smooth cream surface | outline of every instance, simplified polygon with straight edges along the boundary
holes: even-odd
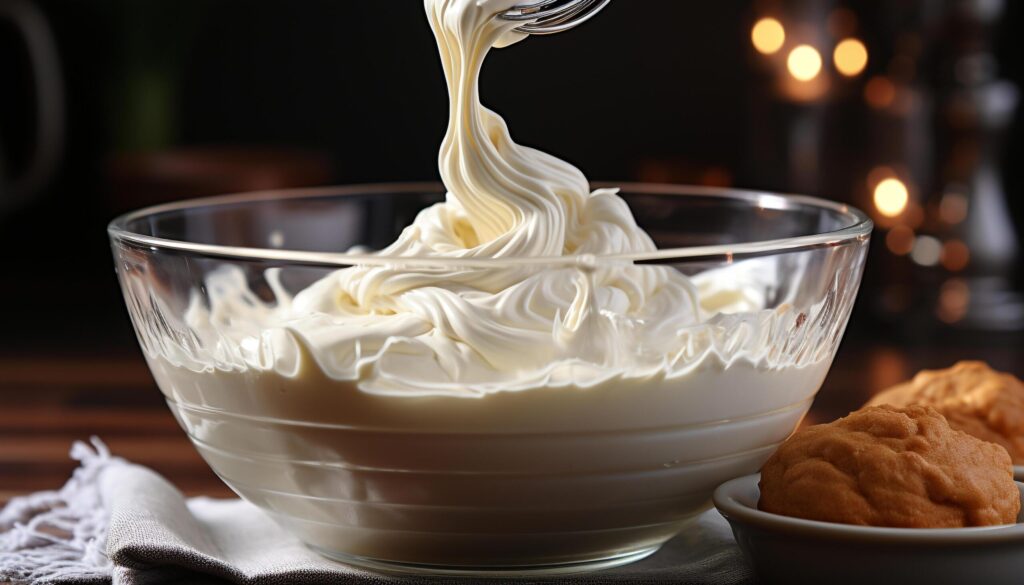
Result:
[[[269,370],[296,376],[304,363],[312,362],[333,379],[358,381],[360,390],[378,394],[483,396],[493,392],[565,385],[588,387],[617,378],[674,377],[689,371],[711,354],[724,367],[739,359],[770,368],[791,365],[785,358],[768,356],[770,331],[793,327],[797,317],[788,307],[766,311],[764,294],[747,283],[705,277],[695,283],[673,268],[601,261],[605,255],[646,253],[657,249],[614,189],[591,190],[579,169],[548,154],[514,143],[502,118],[481,104],[477,83],[488,50],[519,40],[514,23],[494,17],[518,0],[425,0],[426,11],[437,41],[450,96],[450,123],[439,154],[439,171],[448,190],[446,200],[424,210],[380,256],[443,259],[438,267],[358,266],[337,271],[290,297],[270,274],[278,301],[268,305],[255,296],[239,269],[225,268],[207,278],[208,303],[197,293],[186,317],[188,325],[213,352],[216,368]],[[457,261],[574,257],[578,262],[522,264],[491,268],[458,266]],[[191,369],[208,369],[212,364],[186,356],[165,356]]]

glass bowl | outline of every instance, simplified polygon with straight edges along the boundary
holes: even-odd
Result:
[[[650,555],[709,506],[714,487],[729,479],[755,472],[803,418],[828,371],[855,301],[872,226],[862,211],[809,197],[699,187],[621,184],[621,194],[660,250],[644,254],[475,260],[375,256],[425,207],[444,198],[439,184],[399,184],[241,194],[163,205],[124,215],[108,226],[117,273],[142,351],[167,402],[199,452],[223,481],[308,545],[325,555],[356,565],[401,572],[490,575],[565,573],[619,565]],[[269,322],[262,316],[305,288],[346,267],[417,274],[442,272],[472,283],[541,277],[553,287],[586,287],[595,274],[618,275],[630,282],[659,278],[691,283],[700,303],[667,308],[700,316],[696,322],[654,337],[614,338],[598,327],[586,342],[545,358],[547,343],[522,348],[521,362],[486,379],[444,365],[409,366],[399,345],[391,362],[375,363],[374,383],[337,374],[342,352],[311,352],[326,337],[346,337],[357,350],[381,345],[353,325],[335,325],[314,310],[301,318],[319,321],[318,338],[295,343],[292,325]],[[593,364],[592,347],[615,347],[603,358],[633,363],[612,376]],[[227,294],[235,301],[227,316],[213,323],[210,310]],[[458,330],[438,331],[445,343],[458,343]],[[443,385],[434,383],[441,368],[450,376]],[[595,293],[593,311],[602,312],[602,296]],[[556,321],[573,309],[559,306]]]

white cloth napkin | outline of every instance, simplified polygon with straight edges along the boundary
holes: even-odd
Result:
[[[93,438],[92,446],[76,442],[71,455],[82,464],[60,491],[39,493],[12,500],[0,513],[0,583],[152,585],[161,584],[321,584],[490,583],[498,581],[395,577],[367,572],[325,559],[304,547],[253,506],[239,499],[187,498],[153,471],[112,456],[101,442]],[[745,566],[726,521],[714,509],[702,515],[696,525],[648,559],[613,570],[551,579],[513,581],[519,585],[530,583],[670,583],[720,585],[753,583],[750,570]]]

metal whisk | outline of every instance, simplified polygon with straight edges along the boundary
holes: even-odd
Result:
[[[523,25],[516,28],[518,32],[534,35],[546,35],[565,31],[581,24],[593,16],[608,4],[611,0],[535,0],[515,6],[502,14],[500,18],[515,21],[524,21]]]

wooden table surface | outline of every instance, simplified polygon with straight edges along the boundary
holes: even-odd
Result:
[[[110,356],[0,357],[0,501],[35,490],[60,488],[76,465],[67,458],[71,442],[97,436],[104,440],[114,453],[158,471],[189,495],[227,496],[231,495],[195,452],[161,398],[140,355],[136,352]],[[875,392],[907,378],[923,367],[945,367],[960,359],[984,359],[996,367],[1022,376],[1024,365],[1021,350],[1016,347],[906,350],[882,346],[862,347],[843,347],[806,422],[827,422],[856,408]]]

